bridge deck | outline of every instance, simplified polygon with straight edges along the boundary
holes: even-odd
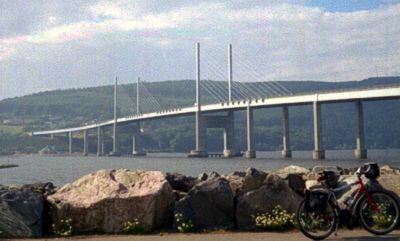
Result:
[[[400,98],[400,85],[395,85],[393,86],[386,86],[363,89],[351,89],[326,91],[322,91],[318,93],[306,93],[293,95],[268,98],[262,98],[249,100],[235,101],[201,106],[201,111],[204,113],[217,112],[229,110],[237,110],[244,109],[248,106],[255,108],[272,107],[276,106],[295,105],[303,105],[310,104],[314,102],[326,103],[349,102],[357,100],[361,100],[365,101],[385,99],[395,99]],[[118,118],[117,123],[125,123],[177,116],[191,115],[195,113],[197,109],[194,105],[193,107],[177,108],[168,110]],[[45,135],[80,131],[90,129],[112,125],[115,120],[109,120],[100,123],[70,128],[32,132],[32,135]]]

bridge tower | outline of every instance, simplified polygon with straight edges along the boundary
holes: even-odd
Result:
[[[119,147],[119,136],[117,118],[118,118],[117,109],[117,91],[118,79],[116,76],[115,80],[114,91],[114,115],[113,134],[113,149],[111,153],[110,152],[110,156],[120,156]]]
[[[196,102],[195,125],[195,149],[190,152],[189,157],[208,157],[208,154],[205,149],[205,141],[206,129],[202,123],[201,119],[201,110],[200,87],[200,43],[196,43]]]
[[[141,126],[139,121],[138,120],[134,126],[133,126],[132,145],[132,156],[145,156],[146,154],[147,153],[143,151],[138,148],[138,143],[140,139]],[[138,115],[138,117],[141,113],[140,108],[140,77],[137,78],[136,89],[136,115]]]

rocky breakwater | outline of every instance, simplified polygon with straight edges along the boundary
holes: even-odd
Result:
[[[90,233],[121,233],[128,222],[139,224],[144,232],[160,229],[169,230],[180,227],[185,223],[191,223],[185,227],[185,231],[199,230],[232,229],[249,230],[257,228],[255,217],[260,214],[271,213],[278,205],[290,213],[294,213],[306,187],[316,185],[315,176],[322,170],[330,169],[341,175],[340,185],[353,180],[355,169],[345,169],[337,167],[316,167],[309,169],[296,166],[289,166],[273,172],[249,168],[245,171],[237,171],[227,175],[221,175],[215,172],[200,174],[197,178],[175,173],[162,173],[158,171],[102,170],[87,175],[61,188],[54,193],[54,187],[50,184],[25,185],[18,187],[8,187],[0,186],[0,237],[37,237],[50,233],[45,230],[55,231],[53,226],[57,228],[68,220],[73,234]],[[400,195],[400,169],[382,166],[379,181],[383,188],[390,190]],[[349,194],[351,189],[343,193],[342,198]]]
[[[162,172],[156,171],[132,171],[123,169],[121,170],[102,170],[85,176],[70,184],[64,186],[54,194],[47,198],[50,203],[53,223],[56,227],[60,225],[62,220],[72,220],[71,224],[73,232],[80,233],[90,232],[109,233],[117,233],[122,231],[125,224],[137,220],[143,229],[148,231],[158,227],[163,226],[168,219],[170,212],[170,208],[174,201],[174,197],[172,189]]]
[[[16,238],[31,237],[39,237],[43,235],[46,214],[45,199],[47,195],[54,193],[54,186],[50,183],[45,183],[43,184],[39,183],[30,185],[14,186],[9,187],[0,185],[0,237],[12,237]]]

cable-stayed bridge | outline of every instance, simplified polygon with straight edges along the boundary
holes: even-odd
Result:
[[[144,155],[143,151],[137,149],[137,144],[140,140],[140,123],[149,120],[189,115],[195,115],[195,146],[189,155],[195,157],[207,157],[206,132],[207,128],[224,128],[224,157],[231,157],[241,154],[240,150],[234,150],[234,111],[241,110],[246,110],[246,136],[247,148],[244,153],[247,158],[255,158],[254,141],[253,111],[258,108],[282,107],[283,126],[282,147],[282,156],[287,158],[292,156],[289,131],[290,126],[289,119],[289,107],[296,105],[311,105],[313,112],[313,136],[314,142],[313,159],[325,159],[325,152],[322,139],[323,134],[321,121],[321,105],[326,103],[349,102],[355,102],[356,147],[355,152],[356,158],[362,159],[367,157],[367,152],[364,143],[364,125],[363,102],[368,101],[388,99],[396,99],[400,97],[400,85],[326,91],[298,94],[294,94],[278,82],[274,81],[261,81],[266,78],[256,70],[250,62],[246,61],[232,51],[232,45],[228,49],[228,71],[224,71],[211,55],[206,54],[200,61],[200,45],[196,44],[196,83],[195,88],[187,82],[183,82],[180,90],[184,93],[192,93],[196,96],[194,103],[180,103],[174,106],[166,106],[150,92],[145,82],[137,80],[135,96],[130,98],[134,104],[133,114],[119,116],[117,105],[118,101],[117,80],[115,80],[114,93],[114,119],[92,124],[69,128],[33,132],[32,135],[42,135],[69,134],[69,151],[72,152],[73,132],[84,132],[84,142],[83,154],[88,155],[88,130],[97,130],[97,155],[105,155],[103,139],[105,127],[113,126],[113,150],[110,155],[119,155],[119,125],[131,125],[134,130],[132,141],[132,155]],[[233,60],[234,56],[239,67],[234,76]],[[210,74],[204,78],[199,75],[204,72]],[[223,81],[213,81],[209,79],[220,79]]]

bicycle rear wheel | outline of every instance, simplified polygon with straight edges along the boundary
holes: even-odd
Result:
[[[330,202],[326,210],[322,212],[318,211],[313,212],[309,212],[305,210],[305,203],[308,199],[304,199],[299,205],[297,210],[296,217],[300,229],[302,233],[310,239],[319,240],[327,238],[336,228],[338,224],[338,218],[335,209]]]
[[[378,235],[383,235],[388,233],[392,231],[397,225],[399,221],[399,206],[395,198],[390,194],[386,192],[378,191],[369,193],[372,201],[368,199],[366,195],[361,199],[358,208],[359,212],[359,216],[361,223],[365,229],[371,233]],[[376,205],[376,208],[373,206]]]

